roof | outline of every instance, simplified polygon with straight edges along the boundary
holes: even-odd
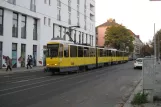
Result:
[[[128,29],[131,35],[135,36],[135,32],[134,34],[130,29]]]
[[[115,19],[108,19],[110,20],[106,20],[108,21],[96,27],[103,27],[104,26],[105,27],[114,25],[118,25],[119,24],[115,22]]]

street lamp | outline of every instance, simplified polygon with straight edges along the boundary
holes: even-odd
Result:
[[[65,33],[68,34],[70,40],[68,41],[71,41],[75,43],[77,41],[73,41],[73,40],[71,36],[72,31],[76,29],[76,28],[80,28],[80,26],[71,26],[67,28],[70,30],[69,31]],[[74,28],[75,27],[75,29],[71,29]]]

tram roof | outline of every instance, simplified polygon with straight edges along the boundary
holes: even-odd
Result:
[[[77,46],[87,47],[96,48],[96,47],[84,45],[82,44],[83,45],[79,44],[75,44],[72,42],[61,39],[53,39],[55,40],[50,40],[48,43],[48,44],[57,43],[65,44]],[[97,47],[98,49],[102,49],[114,51],[124,52],[126,51],[122,51],[112,48],[107,48]]]

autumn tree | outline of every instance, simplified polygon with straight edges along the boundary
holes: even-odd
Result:
[[[156,37],[156,52],[157,52],[157,58],[160,52],[161,53],[161,29],[157,31],[157,33],[155,34],[155,37]],[[154,44],[153,44],[153,47],[154,47]],[[154,43],[154,42],[153,42]]]
[[[140,54],[144,57],[145,56],[149,56],[153,55],[153,47],[149,44],[151,43],[147,43],[146,44],[145,43],[141,49],[141,50]]]
[[[134,37],[132,36],[131,35],[128,29],[125,29],[127,28],[121,25],[113,25],[111,26],[106,29],[105,36],[105,46],[106,46],[118,49],[119,50],[126,50],[128,47],[129,52],[132,52],[134,48],[133,43]]]

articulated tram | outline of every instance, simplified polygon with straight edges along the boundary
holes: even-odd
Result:
[[[115,49],[108,49],[96,47],[89,46],[83,45],[79,45],[68,42],[63,41],[59,40],[53,40],[47,43],[47,50],[46,65],[47,71],[50,72],[54,73],[55,72],[65,72],[65,73],[82,71],[90,69],[102,67],[107,65],[118,64],[123,63],[128,61],[128,53],[127,53],[123,51],[119,51]]]

